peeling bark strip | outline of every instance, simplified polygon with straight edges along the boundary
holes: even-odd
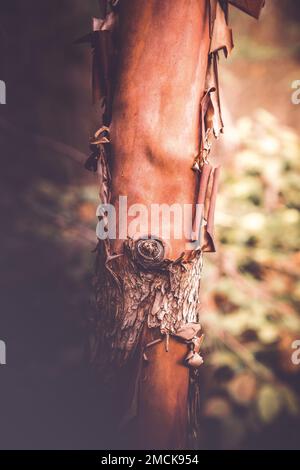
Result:
[[[243,11],[251,16],[252,16],[257,19],[259,18],[261,11],[265,4],[265,0],[229,0],[229,4],[230,3]]]

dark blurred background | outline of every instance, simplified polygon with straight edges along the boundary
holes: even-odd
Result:
[[[111,448],[109,417],[101,395],[101,388],[85,362],[86,321],[91,305],[97,198],[97,179],[83,169],[90,136],[99,123],[100,115],[91,102],[91,54],[88,46],[75,46],[72,42],[90,31],[91,17],[98,15],[97,1],[69,0],[2,0],[0,8],[0,78],[7,84],[7,104],[0,107],[1,195],[1,287],[0,338],[7,344],[7,366],[0,366],[0,448],[67,449]],[[203,421],[203,438],[198,447],[219,449],[276,448],[299,448],[299,385],[300,367],[292,364],[292,342],[300,337],[299,228],[300,161],[299,156],[299,107],[291,102],[292,82],[300,78],[300,6],[292,0],[269,0],[259,23],[233,8],[231,18],[236,46],[229,61],[223,60],[220,72],[226,133],[215,149],[216,160],[223,163],[223,178],[217,211],[219,254],[207,256],[203,285],[203,319],[206,329],[206,367],[202,369],[203,381],[202,407]]]

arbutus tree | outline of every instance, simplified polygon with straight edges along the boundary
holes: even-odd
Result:
[[[104,209],[110,203],[116,210],[116,235],[125,229],[125,238],[111,237],[107,210],[97,212],[104,233],[98,243],[95,283],[97,309],[91,320],[89,350],[90,358],[101,379],[109,382],[117,397],[114,412],[120,416],[119,430],[131,429],[129,447],[145,449],[183,449],[192,445],[191,440],[196,438],[199,426],[199,390],[198,369],[203,362],[200,349],[203,340],[199,294],[204,252],[215,252],[213,227],[219,172],[209,161],[212,143],[223,131],[219,91],[218,60],[221,52],[227,57],[233,48],[232,32],[228,24],[228,9],[231,4],[258,19],[264,0],[100,0],[100,18],[93,20],[93,32],[83,40],[91,41],[93,56],[93,94],[95,102],[100,103],[103,120],[91,143],[92,153],[86,164],[87,168],[98,173],[100,182],[100,201]],[[177,238],[182,220],[175,217],[149,228],[149,217],[142,219],[135,234],[129,231],[133,216],[120,210],[120,196],[127,196],[128,207],[137,206],[149,208],[153,205],[188,205],[192,207],[191,233],[184,232]],[[170,238],[162,236],[165,222],[170,226]]]

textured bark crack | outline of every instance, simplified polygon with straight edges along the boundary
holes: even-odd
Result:
[[[186,257],[182,257],[176,261],[162,260],[160,266],[154,270],[142,268],[138,260],[137,242],[129,239],[124,244],[124,251],[123,256],[113,259],[110,264],[110,269],[103,269],[106,259],[106,254],[103,243],[99,244],[95,282],[97,311],[93,319],[93,335],[91,347],[93,361],[101,370],[114,365],[120,367],[133,355],[144,325],[150,328],[159,328],[162,335],[170,334],[175,335],[188,323],[199,324],[199,312],[200,306],[199,293],[202,269],[202,253],[198,251],[192,252]],[[151,245],[151,239],[147,242]]]

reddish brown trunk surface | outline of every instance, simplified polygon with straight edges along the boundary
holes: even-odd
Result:
[[[140,449],[187,449],[187,428],[188,424],[187,413],[187,400],[189,377],[189,370],[184,363],[187,350],[187,346],[171,338],[168,353],[165,349],[165,343],[160,343],[152,348],[147,354],[149,362],[144,364],[140,389],[140,406],[137,423],[137,443]]]
[[[201,102],[205,90],[210,42],[209,0],[121,0],[119,6],[119,25],[117,29],[119,49],[110,129],[111,157],[109,164],[111,171],[111,203],[118,208],[119,196],[128,196],[128,205],[143,204],[148,208],[152,204],[182,205],[196,203],[198,177],[191,168],[196,157],[199,153],[201,134],[200,112]],[[130,262],[124,273],[124,258],[111,262],[109,266],[120,279],[124,297],[118,297],[118,289],[104,267],[99,269],[105,272],[99,288],[99,304],[101,312],[107,311],[107,321],[113,323],[113,314],[120,323],[117,331],[127,331],[130,322],[133,330],[141,319],[146,319],[141,349],[148,343],[152,333],[147,318],[149,314],[154,320],[160,308],[165,308],[166,330],[174,333],[184,322],[197,322],[199,275],[201,260],[197,254],[190,263],[180,267],[172,267],[163,274],[158,270],[148,282],[145,272],[141,283],[138,270],[132,276]],[[166,353],[164,341],[147,349],[148,362],[143,362],[140,378],[133,447],[144,449],[183,449],[187,447],[187,431],[189,370],[184,361],[187,354],[187,345],[170,337],[170,350]],[[174,238],[174,227],[179,222],[171,219],[171,240],[165,240],[165,259],[175,260],[186,250],[190,237]],[[111,240],[110,254],[124,252],[124,240]],[[150,233],[163,239],[162,226],[152,227]],[[141,236],[149,234],[149,229],[146,225],[139,228]],[[131,385],[135,382],[136,369],[133,370]],[[115,312],[123,310],[123,318]],[[171,284],[172,272],[176,272],[174,279]],[[148,292],[148,300],[145,300],[144,292]],[[118,339],[113,347],[118,350]],[[189,273],[184,282],[184,272]]]
[[[120,50],[117,85],[114,98],[111,137],[113,153],[112,184],[112,201],[117,207],[119,194],[128,196],[128,205],[140,203],[148,206],[152,203],[161,204],[191,204],[195,201],[196,185],[196,175],[190,168],[199,151],[200,137],[199,131],[200,101],[204,92],[209,48],[208,0],[174,0],[170,1],[152,0],[123,0],[121,4],[120,21]],[[166,256],[175,260],[186,248],[187,239],[175,240],[171,232],[171,238]],[[116,251],[122,250],[122,241],[112,243]],[[147,227],[142,227],[140,231],[147,235]],[[156,235],[161,236],[161,228],[158,226]]]
[[[111,130],[111,141],[113,153],[112,176],[112,203],[118,206],[119,195],[128,195],[128,205],[140,203],[148,206],[152,203],[161,204],[191,204],[195,201],[196,187],[196,177],[191,167],[200,147],[199,123],[201,98],[204,93],[209,47],[208,0],[174,0],[170,1],[152,0],[122,0],[120,15],[120,49],[117,84],[114,97]],[[149,363],[144,365],[141,379],[135,444],[141,448],[168,449],[186,449],[187,417],[187,401],[189,377],[189,369],[183,364],[188,348],[172,338],[170,345],[170,351],[166,353],[164,342],[149,349]],[[175,240],[171,238],[166,256],[175,260],[186,248],[186,239]],[[112,243],[114,251],[122,251],[122,241],[117,240]],[[158,227],[156,235],[161,235]],[[145,226],[144,234],[148,233]]]

